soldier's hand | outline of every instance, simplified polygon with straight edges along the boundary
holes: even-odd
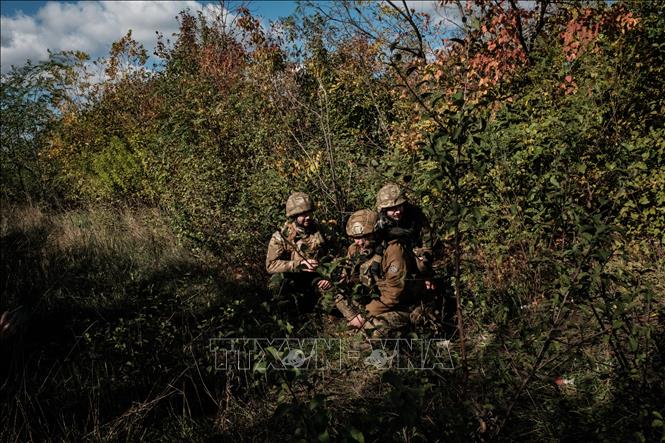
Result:
[[[327,290],[331,288],[333,286],[331,282],[328,280],[319,280],[317,284],[318,287],[323,290]]]
[[[348,322],[348,326],[355,328],[360,329],[362,328],[366,320],[359,314],[352,319]]]
[[[434,281],[430,280],[425,280],[425,289],[428,290],[432,291],[436,290],[436,285]]]
[[[303,269],[304,272],[315,272],[319,264],[318,260],[314,259],[306,259],[302,261]]]

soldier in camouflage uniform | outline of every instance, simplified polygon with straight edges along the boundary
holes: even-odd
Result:
[[[386,232],[387,238],[402,238],[406,246],[411,249],[416,259],[416,264],[419,272],[425,279],[425,287],[430,290],[434,290],[432,262],[432,236],[427,218],[420,208],[408,202],[402,189],[394,183],[388,183],[381,188],[377,194],[376,203],[376,208],[380,215],[379,224]]]
[[[376,211],[365,209],[353,213],[347,222],[346,233],[354,239],[347,252],[347,256],[352,265],[352,271],[345,277],[352,282],[356,281],[379,291],[379,297],[364,305],[340,295],[336,296],[336,306],[348,322],[349,326],[368,331],[375,337],[385,337],[409,324],[411,311],[420,292],[423,280],[413,277],[417,273],[415,258],[402,238],[387,239],[376,229],[379,215]]]
[[[271,274],[284,276],[283,281],[295,291],[312,295],[306,304],[313,306],[316,302],[316,297],[313,293],[327,290],[332,287],[331,282],[320,278],[316,271],[319,265],[319,259],[324,256],[328,245],[328,240],[313,217],[314,206],[309,196],[301,192],[296,192],[289,196],[286,203],[286,215],[288,220],[281,229],[273,234],[269,242],[266,260],[266,269]]]

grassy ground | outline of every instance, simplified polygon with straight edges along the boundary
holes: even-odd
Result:
[[[161,417],[172,417],[166,427],[180,426],[182,433],[195,426],[187,423],[196,415],[187,409],[198,409],[206,415],[215,409],[205,393],[196,392],[197,404],[190,406],[190,389],[199,389],[203,376],[198,373],[206,336],[213,334],[230,322],[241,328],[243,321],[236,318],[241,305],[233,302],[236,293],[253,294],[251,284],[237,282],[208,257],[196,257],[176,238],[157,212],[78,211],[48,216],[36,208],[5,210],[2,221],[3,281],[2,304],[11,307],[24,306],[22,312],[29,312],[24,333],[4,345],[3,371],[7,378],[3,385],[3,428],[10,440],[59,435],[69,440],[110,438],[120,435],[137,437],[148,429],[146,423]]]
[[[315,319],[297,324],[289,313],[275,308],[265,288],[265,274],[239,271],[207,254],[189,252],[194,248],[176,238],[158,212],[145,211],[82,210],[49,215],[36,208],[12,208],[3,212],[1,237],[3,258],[2,309],[21,307],[24,323],[20,333],[2,343],[2,438],[8,441],[53,439],[106,441],[120,439],[206,440],[211,439],[288,440],[293,433],[318,432],[303,421],[312,411],[302,409],[326,383],[332,386],[330,396],[337,401],[351,402],[365,393],[362,386],[380,383],[380,373],[366,374],[349,380],[347,372],[309,380],[303,385],[291,377],[282,380],[282,375],[215,371],[208,339],[230,336],[270,337],[291,334],[305,336],[323,333]],[[280,403],[293,405],[274,415]],[[294,389],[286,398],[285,381]],[[274,430],[290,423],[281,436]]]
[[[572,317],[567,331],[546,356],[550,361],[531,377],[517,398],[515,394],[534,363],[528,343],[520,337],[537,318],[538,303],[524,307],[513,332],[475,317],[467,318],[469,371],[382,371],[349,361],[336,371],[215,371],[209,339],[229,337],[346,337],[333,317],[295,316],[268,293],[261,269],[239,269],[193,247],[177,238],[157,210],[84,210],[47,214],[37,208],[3,208],[0,230],[2,257],[2,310],[23,306],[24,330],[1,343],[0,432],[2,441],[56,440],[281,441],[374,441],[448,441],[489,440],[498,428],[500,440],[596,440],[598,435],[650,439],[660,435],[658,399],[665,390],[652,373],[664,364],[655,354],[663,340],[662,305],[663,258],[658,250],[634,250],[634,267],[650,261],[655,292],[654,306],[634,310],[647,316],[637,325],[654,325],[644,352],[644,378],[619,372],[612,349],[581,312]],[[455,365],[460,364],[455,336],[450,344]],[[509,420],[502,420],[514,398]]]

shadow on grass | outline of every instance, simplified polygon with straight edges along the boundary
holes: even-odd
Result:
[[[259,306],[267,297],[262,287],[228,278],[213,265],[197,260],[184,252],[180,255],[162,256],[157,252],[147,260],[138,260],[134,251],[118,248],[97,248],[87,243],[60,251],[52,246],[52,228],[47,224],[37,224],[29,229],[6,232],[0,239],[3,262],[2,311],[22,306],[23,320],[22,331],[1,343],[0,374],[2,406],[0,425],[9,439],[109,439],[128,437],[145,429],[149,419],[173,427],[185,410],[187,415],[178,432],[186,435],[196,417],[214,417],[220,406],[217,396],[225,386],[224,376],[211,371],[212,357],[208,348],[208,339],[221,334],[241,333],[263,323],[256,318],[264,311]],[[210,420],[203,420],[211,431],[214,425]]]

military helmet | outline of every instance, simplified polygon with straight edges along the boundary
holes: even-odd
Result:
[[[380,215],[375,211],[367,209],[363,209],[353,213],[348,220],[346,226],[346,234],[352,237],[359,237],[367,235],[375,231],[375,226]]]
[[[388,183],[381,188],[377,194],[376,203],[377,211],[380,211],[384,209],[400,205],[407,201],[405,197],[403,192],[397,184],[392,183]]]
[[[314,210],[314,206],[310,197],[306,193],[300,192],[295,192],[288,197],[286,204],[286,213],[287,217],[292,217],[302,213]]]

